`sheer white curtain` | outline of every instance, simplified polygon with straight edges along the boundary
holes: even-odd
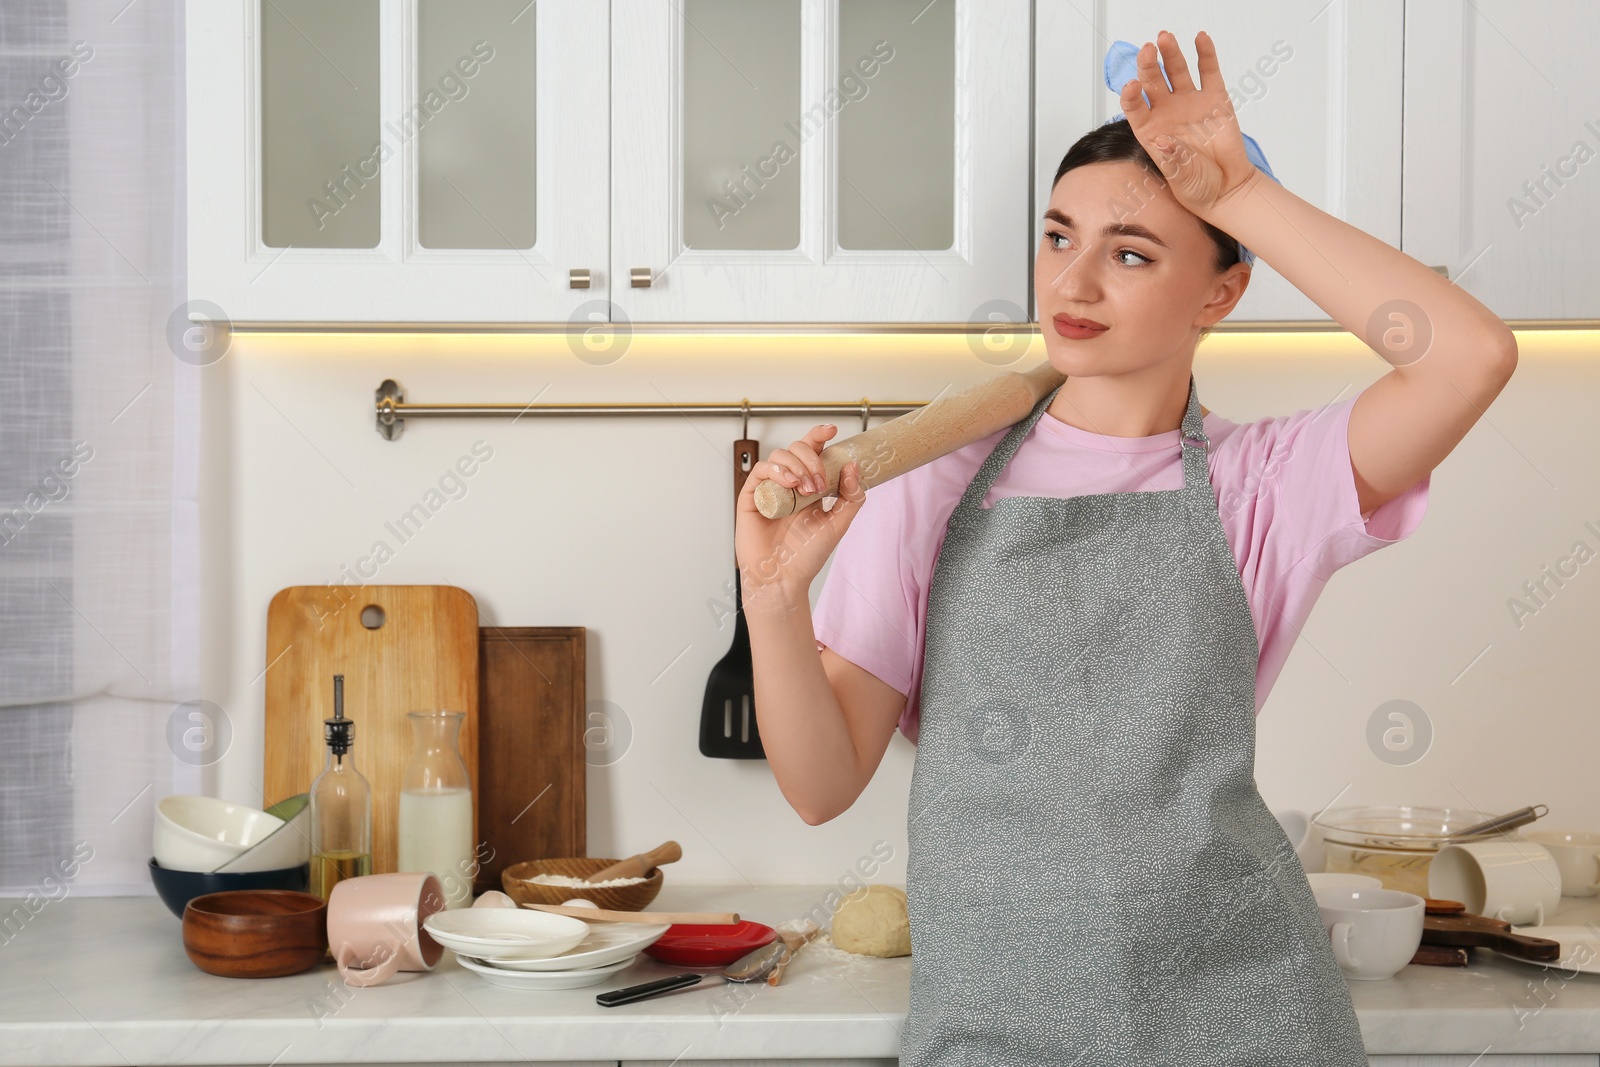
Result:
[[[202,769],[221,752],[192,744],[199,721],[183,706],[198,696],[198,368],[169,337],[174,314],[184,315],[183,4],[178,0],[3,0],[0,4],[0,571],[0,896],[147,892],[153,802],[169,793],[198,791]]]

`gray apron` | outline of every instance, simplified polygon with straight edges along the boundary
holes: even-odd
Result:
[[[1209,481],[1207,440],[1192,375],[1182,434],[1183,489],[1071,497],[1005,497],[984,509],[982,498],[1057,393],[1044,397],[986,458],[950,519],[930,587],[919,734],[910,793],[907,885],[913,950],[910,1009],[902,1035],[901,1067],[1161,1067],[1165,1065],[1368,1065],[1354,1008],[1298,857],[1254,786],[1255,690],[1259,648],[1249,607]]]

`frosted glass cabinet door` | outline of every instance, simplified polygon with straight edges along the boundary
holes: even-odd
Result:
[[[379,127],[379,0],[351,0],[337,5],[318,0],[273,0],[263,8],[259,27],[261,83],[262,239],[268,248],[374,248],[379,242],[380,174],[368,151],[377,138]]]
[[[186,5],[190,301],[204,301],[203,314],[245,322],[591,322],[608,297],[609,12],[596,0],[192,0]]]
[[[1407,92],[1405,102],[1404,251],[1425,263],[1447,265],[1449,276],[1503,319],[1600,319],[1600,259],[1593,250],[1600,229],[1600,162],[1600,111],[1595,108],[1594,63],[1600,48],[1600,8],[1591,0],[1551,0],[1538,6],[1536,20],[1508,0],[1478,0],[1466,5],[1440,0],[1409,0],[1405,28],[1405,84],[1438,89]]]
[[[1193,68],[1195,33],[1204,28],[1217,45],[1223,76],[1242,130],[1258,141],[1276,177],[1296,195],[1400,248],[1402,16],[1413,7],[1385,0],[1238,0],[1227,5],[1196,5],[1190,0],[1108,0],[1095,6],[1067,0],[1038,0],[1036,38],[1037,114],[1032,248],[1039,243],[1056,170],[1072,143],[1121,110],[1117,95],[1105,87],[1103,65],[1109,43],[1121,39],[1137,45],[1153,40],[1161,28],[1174,32]],[[1325,312],[1258,257],[1246,292],[1223,324],[1245,321],[1329,321]],[[1030,316],[1040,322],[1037,304]]]
[[[417,0],[417,81],[412,98],[430,115],[417,132],[418,197],[416,207],[419,242],[429,248],[498,249],[534,249],[537,226],[536,121],[538,111],[536,21],[526,0]],[[462,72],[476,69],[484,75],[469,79]]]
[[[647,322],[990,322],[986,310],[1001,301],[1022,321],[1031,266],[1027,218],[1029,0],[612,0],[612,296],[615,318]]]

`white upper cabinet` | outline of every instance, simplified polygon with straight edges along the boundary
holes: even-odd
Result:
[[[1400,248],[1402,5],[1391,0],[1245,0],[1200,8],[1189,0],[1038,0],[1035,59],[1038,76],[1032,243],[1043,238],[1042,218],[1058,165],[1074,141],[1120,111],[1117,95],[1104,85],[1104,58],[1112,40],[1143,44],[1163,29],[1174,32],[1193,68],[1195,33],[1204,28],[1217,45],[1223,76],[1242,130],[1258,142],[1276,178],[1297,196]],[[1246,293],[1225,321],[1327,320],[1327,314],[1258,257]]]
[[[988,321],[986,305],[1003,299],[1023,322],[1031,267],[1028,220],[1029,1],[1020,0],[612,0],[612,297],[621,315],[634,322],[947,322]]]
[[[608,10],[599,0],[192,0],[187,4],[189,237],[189,297],[210,302],[233,321],[565,321],[588,300],[606,297],[604,273],[573,289],[572,268],[603,264],[607,256]]]
[[[1596,108],[1595,62],[1600,50],[1600,7],[1591,0],[1548,0],[1532,8],[1502,0],[1407,0],[1405,30],[1404,250],[1426,263],[1447,265],[1450,277],[1503,319],[1600,319],[1600,259],[1593,250],[1600,235],[1600,108]]]
[[[1021,322],[1029,278],[1029,0],[227,0],[189,2],[190,299],[209,301],[234,321],[508,322],[989,322],[997,299]]]
[[[1102,72],[1108,45],[1174,31],[1192,62],[1196,30],[1213,35],[1236,113],[1288,190],[1448,274],[1504,319],[1600,318],[1600,270],[1588,244],[1600,230],[1600,119],[1589,105],[1600,18],[1594,0],[1547,0],[1535,20],[1509,0],[1238,0],[1223,7],[1176,0],[188,0],[189,294],[195,315],[249,322],[623,324],[990,323],[1039,321],[1031,275],[1056,168],[1073,142],[1118,111]],[[1260,259],[1229,323],[1327,321],[1326,314]]]

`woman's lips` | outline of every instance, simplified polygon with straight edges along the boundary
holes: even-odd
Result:
[[[1075,339],[1084,339],[1094,337],[1104,333],[1109,328],[1102,324],[1086,319],[1079,319],[1064,315],[1057,315],[1053,317],[1053,323],[1059,335]]]

